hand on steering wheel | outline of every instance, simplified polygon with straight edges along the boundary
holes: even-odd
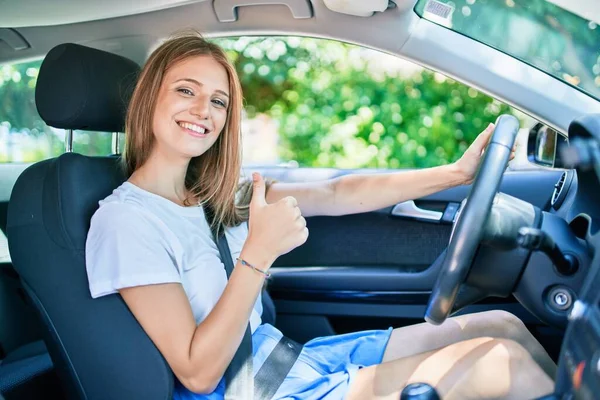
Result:
[[[443,323],[452,311],[460,286],[465,280],[470,270],[473,259],[484,233],[484,227],[512,151],[519,128],[519,122],[516,117],[504,114],[498,117],[493,134],[483,156],[479,169],[468,196],[455,220],[447,252],[438,277],[431,294],[425,316],[425,320],[436,325]]]

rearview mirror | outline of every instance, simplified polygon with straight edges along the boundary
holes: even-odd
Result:
[[[569,168],[563,161],[561,155],[565,148],[569,147],[568,139],[557,131],[538,122],[530,131],[528,139],[528,158],[531,163],[542,166],[552,168],[560,168],[558,169]]]

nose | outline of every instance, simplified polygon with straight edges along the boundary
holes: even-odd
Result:
[[[200,95],[196,97],[190,110],[191,114],[200,118],[201,119],[209,119],[209,111],[210,99],[208,96]]]

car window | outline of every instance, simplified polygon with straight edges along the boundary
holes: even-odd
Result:
[[[245,103],[243,152],[245,165],[275,165],[346,168],[420,168],[446,164],[457,159],[480,131],[502,113],[518,115],[524,128],[535,123],[518,111],[467,86],[397,57],[366,48],[329,40],[293,37],[241,37],[215,40],[226,49],[234,61],[244,87]],[[0,66],[0,162],[32,162],[56,156],[64,152],[65,130],[49,127],[42,121],[35,107],[35,86],[41,60]],[[74,131],[73,151],[90,155],[112,154],[113,133],[105,132],[84,132]],[[120,149],[124,149],[124,135],[119,135]],[[524,162],[522,167],[532,167],[530,163]]]
[[[418,0],[415,10],[420,16],[493,47],[525,62],[600,100],[600,29],[595,21],[585,18],[598,13],[588,8],[599,7],[588,2],[576,1],[520,0]]]
[[[29,163],[57,156],[65,151],[65,130],[57,129],[47,126],[38,114],[35,104],[35,87],[42,60],[28,62],[0,65],[0,163]],[[74,131],[73,138],[73,151],[88,155],[106,155],[112,153],[112,133]]]
[[[245,100],[244,137],[244,165],[279,165],[352,169],[359,168],[421,168],[441,165],[456,161],[480,131],[503,113],[517,115],[524,130],[520,136],[526,140],[526,132],[536,121],[511,107],[459,82],[400,58],[371,49],[330,40],[294,37],[239,37],[216,39],[217,43],[226,48],[234,61],[243,86]],[[526,159],[526,153],[518,154],[523,161],[518,168],[534,167]]]

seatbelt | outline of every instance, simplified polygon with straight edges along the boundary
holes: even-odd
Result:
[[[303,346],[284,336],[283,336],[271,352],[259,370],[255,377],[254,388],[254,399],[271,400],[281,385],[297,359],[301,351]]]
[[[248,322],[242,341],[225,373],[226,388],[225,395],[225,400],[270,400],[275,394],[296,361],[302,349],[301,345],[284,336],[280,340],[265,361],[253,379],[253,356],[251,326]],[[228,280],[234,268],[232,256],[222,227],[217,231],[213,228],[214,212],[209,207],[205,206],[204,211],[225,268]]]
[[[252,336],[250,323],[248,323],[242,340],[231,362],[225,372],[226,391],[225,392],[225,400],[246,400],[253,399],[254,389],[253,364]],[[214,212],[206,206],[204,211],[220,254],[221,259],[224,264],[227,276],[229,278],[234,268],[233,260],[231,254],[223,229],[218,229],[218,232],[213,229]]]

